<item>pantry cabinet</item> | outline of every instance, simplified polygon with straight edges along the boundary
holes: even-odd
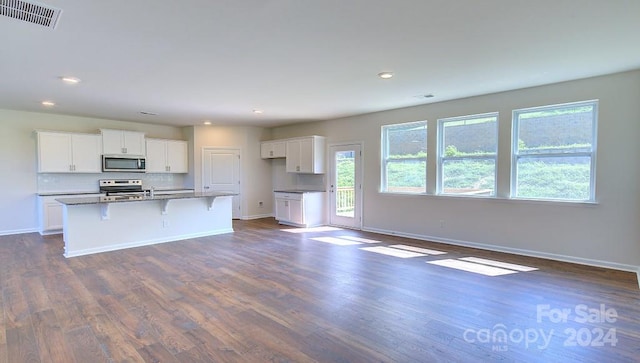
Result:
[[[119,130],[101,129],[103,150],[103,154],[114,155],[120,155],[120,154],[141,156],[145,154],[145,140],[144,133],[135,131]]]
[[[324,192],[319,192],[312,191],[308,192],[274,192],[275,204],[275,218],[281,224],[303,227],[310,227],[322,225],[324,224],[325,209]]]
[[[38,147],[38,173],[101,173],[101,153],[102,147],[101,140],[101,136],[97,134],[82,134],[58,132],[37,131]]]
[[[188,173],[188,144],[186,141],[176,140],[154,139],[146,139],[146,173]]]
[[[286,141],[266,141],[261,143],[261,158],[265,159],[272,158],[286,158]]]
[[[319,136],[309,136],[300,138],[288,139],[286,143],[286,171],[292,173],[322,174],[325,173],[325,137]]]

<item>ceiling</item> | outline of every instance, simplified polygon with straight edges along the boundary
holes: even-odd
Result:
[[[42,4],[63,9],[55,30],[0,15],[0,108],[182,126],[202,124],[207,119],[214,124],[270,126],[336,118],[595,76],[640,68],[640,20],[640,0],[334,0],[312,1],[290,0],[185,0],[119,0],[105,1],[41,0]],[[63,83],[61,76],[72,76],[82,79],[76,86]],[[376,75],[386,70],[395,73],[392,79],[381,79]],[[55,101],[53,108],[40,105],[43,100]]]

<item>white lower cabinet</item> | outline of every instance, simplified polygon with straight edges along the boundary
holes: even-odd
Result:
[[[97,193],[95,194],[60,194],[44,196],[38,196],[39,224],[39,233],[42,235],[57,234],[62,233],[63,225],[63,205],[56,201],[56,199],[64,198],[87,197],[92,197],[104,195]]]
[[[284,224],[301,227],[311,227],[325,224],[325,192],[274,192],[275,202],[275,217],[280,224]]]

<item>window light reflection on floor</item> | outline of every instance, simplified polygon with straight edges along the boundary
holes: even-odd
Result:
[[[434,250],[423,248],[412,246],[399,244],[397,245],[392,245],[388,247],[390,247],[405,250],[410,251],[427,254],[430,255],[439,255],[446,254],[446,252]]]
[[[368,243],[379,243],[382,241],[368,239],[360,237],[354,236],[340,236],[340,238],[351,240],[359,242]]]
[[[415,252],[398,249],[388,247],[380,246],[374,247],[364,247],[359,249],[363,250],[378,253],[395,257],[404,258],[422,257],[428,255]]]
[[[441,266],[465,271],[469,272],[476,273],[488,276],[497,276],[517,273],[519,271],[515,271],[502,268],[496,267],[464,261],[453,259],[442,259],[444,260],[427,261],[427,263]]]
[[[486,259],[474,257],[465,257],[459,259],[470,262],[471,262],[503,268],[524,272],[538,270],[538,268],[521,265],[514,264]]]
[[[336,245],[346,246],[347,245],[359,245],[363,243],[359,242],[342,238],[336,237],[313,237],[315,238],[311,238],[311,240],[328,243]]]
[[[281,229],[281,231],[292,233],[301,233],[318,232],[339,231],[344,229],[341,228],[325,226],[324,226],[319,227],[299,228]]]

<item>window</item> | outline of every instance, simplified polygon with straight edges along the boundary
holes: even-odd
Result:
[[[593,201],[595,189],[595,154],[596,150],[597,100],[575,103],[517,110],[513,111],[513,126],[512,197],[517,198],[580,201]]]
[[[443,194],[460,195],[491,196],[495,194],[498,113],[493,113],[486,114],[449,118],[438,120],[439,128],[439,162],[438,166],[439,174],[438,193]]]
[[[426,193],[427,125],[427,121],[382,126],[382,171],[381,192],[416,193]]]

